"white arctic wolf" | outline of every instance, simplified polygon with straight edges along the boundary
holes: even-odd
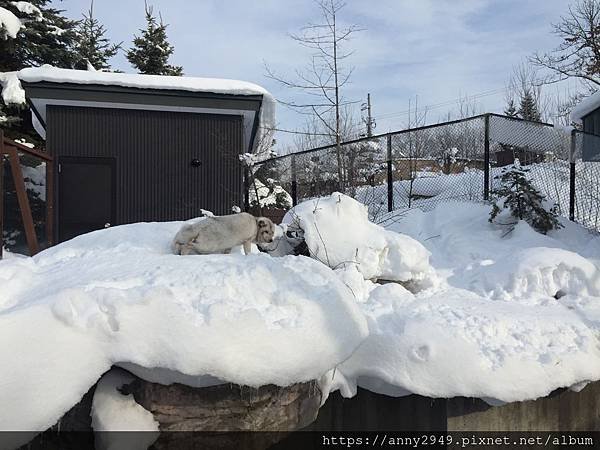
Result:
[[[269,243],[273,242],[275,227],[270,219],[263,217],[256,217],[247,213],[232,214],[234,215],[208,217],[196,223],[184,225],[175,236],[173,243],[173,251],[177,254],[185,255],[194,254],[207,254],[228,252],[232,248],[242,244],[246,255],[250,253],[252,243]]]

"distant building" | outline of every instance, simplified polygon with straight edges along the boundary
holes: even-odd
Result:
[[[591,134],[600,135],[600,90],[580,102],[573,110],[571,114],[571,120],[576,123],[580,123],[584,131]]]

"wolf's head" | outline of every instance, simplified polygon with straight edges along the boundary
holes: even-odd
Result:
[[[273,242],[275,230],[275,226],[271,220],[265,217],[256,217],[257,225],[257,230],[256,243],[269,243]]]

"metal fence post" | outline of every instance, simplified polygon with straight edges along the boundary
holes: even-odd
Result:
[[[292,153],[291,160],[291,187],[292,205],[295,206],[297,205],[297,186],[296,163],[296,156]]]
[[[569,219],[573,222],[575,219],[575,198],[576,194],[575,187],[575,180],[576,176],[575,165],[576,137],[576,130],[571,131],[570,153],[569,162],[570,162],[569,189]]]
[[[250,187],[249,176],[249,168],[245,166],[244,171],[244,181],[243,179],[244,187],[244,209],[247,213],[248,212],[250,208],[249,201],[249,191]]]
[[[393,187],[393,178],[392,155],[392,136],[388,134],[387,139],[387,185],[388,207],[388,212],[393,211],[394,207],[394,201],[393,196],[394,192]]]
[[[489,200],[490,176],[490,156],[489,133],[489,127],[490,117],[487,113],[484,118],[484,192],[484,200]]]

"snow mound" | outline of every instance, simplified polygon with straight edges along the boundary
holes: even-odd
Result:
[[[96,433],[95,447],[100,450],[137,450],[135,449],[145,450],[159,437],[159,423],[155,420],[153,415],[136,402],[132,394],[125,395],[120,392],[121,388],[135,379],[124,371],[113,369],[100,379],[95,389],[91,409],[92,427]],[[142,431],[151,433],[103,433],[116,431]]]
[[[113,369],[103,376],[99,381],[94,392],[91,412],[92,426],[95,431],[159,431],[158,424],[152,414],[136,402],[132,394],[125,395],[119,391],[123,386],[134,381],[134,377],[121,370]]]
[[[162,368],[192,377],[206,375],[233,383],[252,386],[274,384],[282,386],[318,378],[349,356],[367,334],[366,321],[348,288],[324,265],[305,257],[272,258],[265,254],[245,255],[176,256],[170,253],[170,242],[181,222],[124,225],[83,235],[28,258],[0,261],[0,341],[18,343],[0,348],[3,372],[0,388],[0,404],[11,405],[11,414],[0,414],[0,430],[42,430],[54,424],[113,364],[130,363],[146,368]]]
[[[494,402],[524,401],[544,396],[561,387],[581,388],[585,383],[600,379],[600,237],[561,218],[564,228],[542,235],[522,221],[508,234],[505,227],[488,223],[490,206],[474,203],[446,203],[429,212],[414,210],[387,215],[388,230],[367,221],[366,206],[338,193],[299,204],[284,218],[286,235],[275,249],[285,255],[296,236],[304,239],[313,258],[286,255],[275,259],[263,253],[179,257],[170,253],[170,242],[181,222],[125,225],[87,234],[28,258],[13,258],[0,262],[0,340],[16,344],[0,347],[3,370],[0,382],[0,404],[11,405],[10,414],[0,414],[0,430],[42,430],[55,423],[113,365],[120,366],[145,379],[162,383],[177,382],[199,387],[228,382],[256,386],[273,383],[282,386],[318,378],[324,396],[338,388],[345,397],[354,395],[358,386],[389,395],[416,393],[432,397],[475,396]],[[108,378],[100,392],[107,393],[105,404],[124,409],[127,398],[114,397],[117,383]]]
[[[388,395],[405,395],[413,393],[434,397],[464,396],[485,398],[505,402],[529,400],[544,396],[561,387],[579,386],[583,383],[600,379],[600,296],[597,265],[600,254],[600,238],[565,220],[563,228],[542,236],[524,222],[519,223],[511,234],[505,235],[507,229],[488,223],[490,207],[486,205],[456,202],[441,205],[433,211],[412,210],[389,218],[390,228],[421,240],[431,254],[430,262],[439,278],[438,283],[415,294],[394,283],[379,285],[367,282],[362,283],[348,268],[338,275],[352,288],[368,321],[370,334],[354,354],[337,368],[329,386],[347,396],[355,395],[357,385]]]
[[[561,249],[541,247],[532,247],[502,258],[495,262],[491,260],[474,275],[473,284],[480,293],[489,293],[492,298],[507,300],[528,298],[543,297],[558,297],[566,295],[575,295],[598,296],[600,292],[600,273],[594,264],[576,253]]]
[[[365,387],[387,395],[404,395],[411,393],[434,397],[450,397],[459,396],[491,398],[506,402],[537,398],[548,394],[558,387],[570,386],[584,380],[594,380],[600,377],[600,352],[598,345],[597,331],[588,327],[577,311],[570,311],[562,305],[554,305],[543,308],[515,303],[496,302],[483,299],[466,291],[448,290],[432,295],[414,296],[395,285],[385,285],[374,290],[362,309],[368,314],[371,334],[355,353],[336,370],[343,395],[350,396],[355,394],[357,385],[363,386],[363,380],[380,380],[379,386],[369,382]]]
[[[17,34],[21,28],[22,24],[20,20],[10,11],[4,8],[0,7],[0,36],[5,35],[4,38],[8,37],[14,39],[16,38]]]
[[[282,221],[289,229],[300,228],[312,257],[334,269],[353,263],[365,279],[382,279],[396,281],[422,280],[433,274],[429,262],[429,253],[421,243],[405,235],[386,230],[368,220],[368,210],[366,206],[343,194],[335,193],[330,196],[303,202],[288,212]]]

